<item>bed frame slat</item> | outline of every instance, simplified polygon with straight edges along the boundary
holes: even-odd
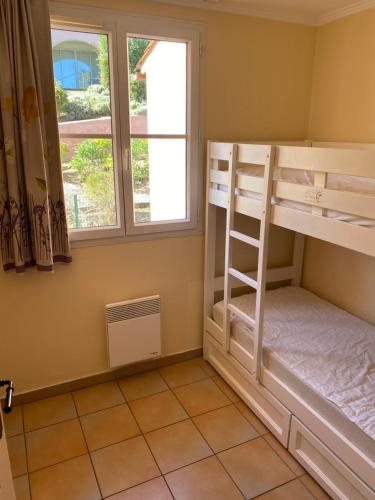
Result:
[[[275,182],[275,191],[274,193],[276,197],[328,209],[335,210],[341,212],[364,217],[375,220],[375,196],[356,193],[352,193],[347,191],[340,191],[323,188],[305,186],[281,181]]]
[[[271,220],[273,224],[310,236],[330,242],[367,255],[375,257],[375,230],[371,230],[367,228],[353,224],[310,214],[280,206],[274,205],[272,209],[272,215]]]
[[[375,178],[375,151],[357,149],[353,150],[349,149],[321,148],[279,146],[276,152],[276,166],[278,167],[302,170],[308,170],[324,172],[334,174],[347,175],[370,178]]]
[[[229,161],[231,155],[232,149],[232,145],[233,144],[229,143],[209,142],[210,148],[210,153],[209,155],[211,160],[220,160]]]
[[[267,161],[267,156],[269,153],[269,145],[240,144],[238,146],[238,162],[241,163],[264,166]]]
[[[211,188],[210,190],[209,188],[209,203],[224,208],[226,208],[227,204],[227,194],[226,192]]]
[[[226,171],[222,171],[214,169],[210,169],[210,182],[223,185],[228,185],[228,172]]]

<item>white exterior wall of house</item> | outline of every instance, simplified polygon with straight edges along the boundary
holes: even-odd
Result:
[[[142,72],[146,74],[147,97],[147,117],[149,134],[186,134],[186,55],[187,47],[185,43],[164,42],[160,41],[155,47],[143,65]],[[149,164],[151,221],[186,219],[186,144],[184,139],[149,139]]]

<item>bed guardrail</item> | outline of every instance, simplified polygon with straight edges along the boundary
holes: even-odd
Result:
[[[275,147],[275,167],[280,173],[285,169],[308,172],[310,183],[290,182],[287,177],[274,179],[272,185],[272,205],[271,223],[370,255],[375,257],[375,149],[352,149],[280,145]],[[224,208],[228,205],[229,174],[227,170],[233,143],[209,143],[208,177],[209,181],[208,197],[209,203]],[[259,219],[261,218],[261,198],[264,188],[264,180],[259,170],[254,176],[238,171],[235,177],[235,188],[234,211]],[[238,164],[242,167],[248,165],[258,168],[264,161],[265,148],[270,146],[255,144],[238,144]],[[345,188],[336,189],[329,185],[330,176],[349,176],[352,180],[365,185],[365,190],[360,192],[354,191],[346,180]],[[300,204],[302,208],[284,205],[285,201]],[[326,211],[336,212],[331,214]]]

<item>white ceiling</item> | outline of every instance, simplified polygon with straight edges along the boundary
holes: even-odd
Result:
[[[251,15],[312,25],[320,25],[350,14],[373,7],[375,7],[375,0],[156,0],[161,2],[195,7],[237,13],[245,15]]]

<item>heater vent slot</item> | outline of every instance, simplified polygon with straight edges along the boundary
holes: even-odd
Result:
[[[129,301],[112,304],[106,306],[106,313],[107,323],[112,323],[126,320],[160,313],[160,297],[151,297],[153,298],[138,299],[135,301]]]

